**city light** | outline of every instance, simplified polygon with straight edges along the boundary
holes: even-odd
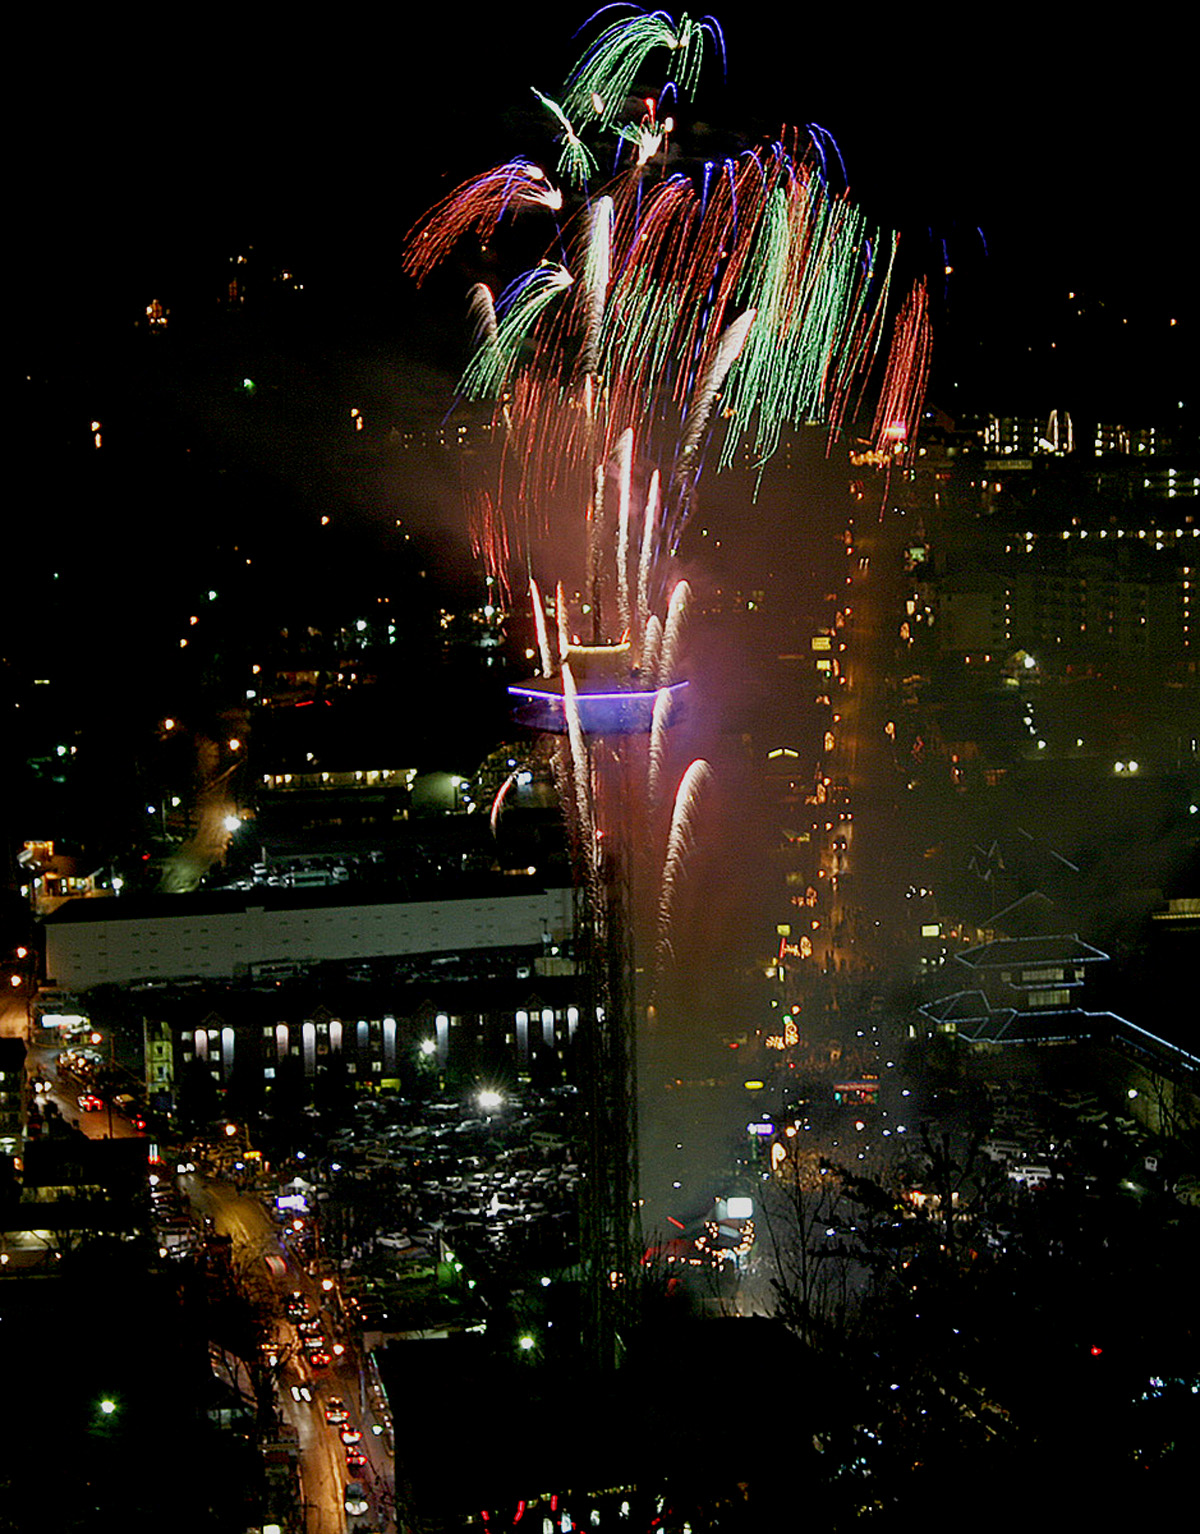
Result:
[[[34,269],[18,446],[51,484],[11,513],[6,792],[11,849],[0,1134],[8,1180],[0,1283],[80,1356],[79,1381],[55,1382],[41,1325],[9,1328],[13,1519],[120,1526],[169,1483],[158,1520],[218,1524],[246,1488],[195,1468],[198,1398],[262,1484],[243,1517],[262,1533],[356,1522],[683,1531],[715,1523],[918,1521],[939,1489],[975,1483],[1002,1513],[1039,1517],[1016,1463],[1052,1463],[1096,1526],[1186,1461],[1176,1420],[1199,1390],[1179,1236],[1200,1204],[1187,1146],[1196,889],[1198,478],[1190,326],[1172,317],[1191,272],[1170,241],[1193,172],[1173,93],[1111,26],[1107,73],[1052,60],[1053,89],[1018,91],[1020,124],[939,94],[937,139],[991,171],[947,180],[929,214],[928,68],[938,17],[823,49],[800,17],[732,16],[755,50],[746,70],[716,21],[598,2],[566,78],[550,79],[551,13],[443,14],[441,50],[405,14],[360,28],[364,70],[257,59],[243,28],[222,41],[232,100],[198,115],[148,33],[121,81],[97,59],[98,91],[146,126],[137,136],[96,133],[89,101],[59,90],[40,137]],[[452,1335],[456,1378],[375,1338]],[[479,1457],[462,1422],[477,1401],[502,1476],[442,1474]],[[315,174],[304,107],[312,94],[337,132]],[[385,208],[391,282],[357,236]],[[224,194],[175,196],[197,158]],[[242,204],[255,204],[254,248],[229,244]],[[209,119],[229,110],[235,151],[221,154]]]

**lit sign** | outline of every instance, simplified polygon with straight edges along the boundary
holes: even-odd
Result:
[[[301,1193],[285,1195],[279,1195],[276,1199],[276,1207],[280,1210],[294,1210],[302,1213],[308,1210],[307,1196]]]
[[[773,1135],[775,1132],[775,1127],[772,1123],[763,1121],[764,1122],[752,1122],[747,1125],[747,1129],[750,1134],[761,1137]]]

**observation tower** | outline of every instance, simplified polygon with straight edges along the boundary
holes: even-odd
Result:
[[[643,1246],[640,1216],[637,1109],[637,1010],[633,896],[633,851],[640,824],[642,743],[665,722],[688,684],[680,679],[661,685],[640,671],[627,642],[568,646],[561,675],[539,677],[509,687],[515,720],[529,729],[557,737],[564,801],[575,800],[568,816],[575,842],[577,955],[583,981],[581,1082],[586,1114],[585,1167],[581,1213],[581,1257],[584,1268],[582,1341],[593,1365],[603,1371],[619,1365],[635,1312]]]

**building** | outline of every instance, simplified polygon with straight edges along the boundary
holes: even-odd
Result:
[[[13,1267],[37,1266],[51,1253],[68,1251],[97,1238],[127,1241],[149,1238],[148,1141],[142,1137],[91,1139],[77,1132],[41,1136],[26,1143],[18,1201],[9,1205],[2,1236]]]
[[[576,976],[536,974],[521,964],[506,974],[474,979],[430,974],[406,984],[355,986],[314,979],[294,986],[233,986],[145,992],[142,1003],[147,1096],[154,1110],[170,1113],[182,1107],[193,1117],[207,1105],[215,1112],[228,1093],[244,1107],[256,1107],[281,1094],[296,1103],[309,1102],[325,1089],[355,1092],[399,1088],[423,1066],[441,1074],[449,1069],[476,1079],[529,1078],[548,1085],[559,1083],[574,1052],[580,1015]]]
[[[14,1038],[0,1038],[0,1156],[14,1156],[19,1149],[24,1127],[25,1071],[26,1046],[22,1040]]]
[[[1127,528],[1065,528],[1053,534],[1028,532],[988,537],[972,557],[949,559],[947,569],[931,582],[938,647],[943,655],[960,655],[971,664],[1000,663],[1019,647],[1036,655],[1044,672],[1081,664],[1152,668],[1155,676],[1195,677],[1197,629],[1194,601],[1199,553],[1161,528],[1131,525]]]
[[[250,977],[271,966],[365,961],[419,954],[452,954],[501,949],[548,951],[569,942],[573,931],[572,890],[541,887],[529,879],[509,878],[476,886],[477,893],[423,902],[355,895],[336,889],[288,890],[270,888],[238,893],[69,902],[45,921],[47,981],[77,991],[101,984],[128,984],[139,981],[230,980]]]
[[[999,939],[956,954],[956,961],[971,970],[981,990],[993,1006],[1012,1006],[1021,1012],[1078,1006],[1090,966],[1107,960],[1107,955],[1073,935]]]

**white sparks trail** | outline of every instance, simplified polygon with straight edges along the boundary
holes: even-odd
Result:
[[[680,580],[673,589],[670,600],[658,668],[658,685],[665,686],[675,680],[675,673],[680,651],[682,630],[690,597],[690,588],[686,580]]]
[[[684,528],[692,512],[702,439],[717,396],[730,369],[741,351],[756,315],[755,309],[748,309],[730,325],[722,335],[712,359],[698,382],[692,398],[672,477],[672,510],[667,546],[672,553],[676,550]]]
[[[499,816],[505,798],[516,779],[521,768],[510,773],[495,796],[491,810],[489,820],[491,833],[494,839],[497,834]]]
[[[589,882],[594,872],[596,849],[591,810],[589,761],[579,708],[577,689],[569,663],[564,660],[562,670],[565,709],[573,768],[576,803],[581,839]]]
[[[593,478],[593,498],[587,525],[588,535],[588,580],[590,590],[598,596],[600,585],[600,572],[603,556],[605,481],[605,465],[601,463],[596,466]],[[598,614],[593,614],[594,623]]]
[[[553,664],[551,654],[544,607],[539,587],[535,579],[530,575],[529,584],[541,666],[541,674],[545,677],[550,677],[553,673]]]
[[[582,362],[584,373],[598,375],[600,345],[611,270],[611,236],[614,205],[611,196],[598,197],[592,207],[585,271],[586,307]]]
[[[562,581],[556,584],[556,617],[560,660],[565,663],[570,648],[570,635],[566,601]]]
[[[656,468],[651,475],[644,514],[638,576],[637,600],[639,633],[645,635],[650,615],[650,580],[653,555],[654,538],[659,514],[660,492],[660,473]]]
[[[683,864],[692,842],[692,819],[699,794],[711,775],[708,763],[698,758],[686,769],[676,795],[663,872],[658,918],[658,947],[660,963],[671,953],[670,933],[675,897]]]
[[[468,295],[469,311],[472,320],[475,340],[480,345],[495,345],[497,341],[497,320],[492,292],[486,284],[478,283],[472,287]]]
[[[670,692],[664,688],[659,690],[655,698],[648,754],[647,793],[648,802],[652,810],[657,806],[659,795],[659,784],[665,747],[666,730],[669,723],[672,701]]]
[[[526,190],[525,199],[530,205],[541,206],[552,212],[560,212],[563,206],[563,195],[560,189],[554,187],[547,182],[544,188],[537,190]],[[531,179],[539,180],[544,179],[545,173],[538,167],[532,167],[529,172]]]
[[[662,622],[656,614],[650,614],[646,624],[641,653],[641,671],[644,679],[651,683],[656,681],[663,636]]]
[[[740,353],[756,315],[755,309],[748,309],[724,331],[709,365],[696,385],[678,455],[678,473],[682,474],[688,471],[700,445],[700,440],[710,415],[714,401],[730,368]]]
[[[616,455],[618,482],[617,590],[619,627],[623,634],[629,630],[631,620],[629,578],[629,542],[634,433],[632,428],[627,428],[618,440]]]

